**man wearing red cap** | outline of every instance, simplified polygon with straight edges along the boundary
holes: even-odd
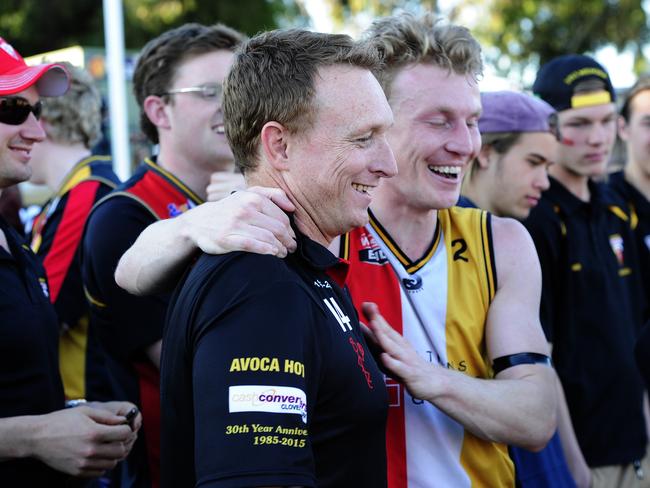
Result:
[[[55,311],[49,300],[48,281],[38,260],[5,221],[0,219],[0,462],[0,485],[5,486],[68,486],[69,475],[94,477],[113,467],[129,453],[141,421],[139,414],[129,426],[126,416],[135,407],[127,401],[85,405],[64,410],[64,395],[58,367],[57,351],[59,328]],[[22,58],[7,42],[0,38],[0,189],[27,180],[32,175],[29,163],[33,146],[44,139],[45,134],[38,121],[41,111],[40,96],[61,96],[68,88],[68,74],[61,65],[50,64],[28,67]]]

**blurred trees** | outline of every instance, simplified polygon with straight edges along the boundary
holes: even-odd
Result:
[[[474,16],[478,20],[472,30],[484,46],[494,46],[494,50],[486,50],[487,59],[502,71],[510,70],[513,64],[521,66],[530,63],[543,63],[556,56],[564,54],[592,52],[606,45],[613,45],[620,51],[627,48],[635,52],[635,68],[637,72],[646,70],[642,49],[648,40],[647,14],[642,7],[643,0],[584,0],[576,1],[554,0],[461,0],[451,13],[457,17],[466,9],[475,9]]]
[[[272,29],[282,24],[284,18],[300,24],[306,23],[306,16],[298,2],[291,0],[123,0],[125,23],[124,28],[126,48],[139,49],[149,39],[170,28],[189,22],[209,24],[220,22],[251,35],[261,30]],[[0,5],[0,35],[10,41],[24,56],[78,44],[89,46],[104,46],[102,0],[58,0],[54,1],[32,0],[1,0]]]

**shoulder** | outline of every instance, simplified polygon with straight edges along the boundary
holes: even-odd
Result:
[[[492,230],[494,250],[496,265],[499,276],[514,271],[527,273],[531,266],[539,267],[539,263],[535,247],[530,235],[522,224],[516,220],[509,218],[496,217],[492,216]]]
[[[257,289],[263,289],[275,286],[281,282],[290,282],[301,283],[299,276],[288,265],[286,260],[273,256],[238,251],[220,255],[211,255],[203,253],[192,268],[186,281],[207,284],[218,281],[220,288],[234,286],[242,286],[251,291]]]

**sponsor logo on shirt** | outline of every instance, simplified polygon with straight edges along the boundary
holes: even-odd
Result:
[[[306,395],[304,391],[295,387],[260,385],[240,385],[229,387],[229,412],[252,412],[250,411],[285,414],[296,414],[300,415],[303,423],[307,424],[307,410]]]
[[[609,237],[610,245],[617,259],[619,266],[623,266],[624,262],[624,243],[622,238],[619,234],[614,234]]]
[[[404,288],[410,293],[415,293],[421,291],[422,287],[422,277],[415,275],[413,277],[407,278],[403,278],[402,281]]]
[[[176,217],[187,211],[195,206],[190,200],[188,200],[182,204],[177,206],[175,203],[171,202],[167,204],[167,208],[170,218]]]
[[[359,260],[366,263],[378,265],[384,264],[388,261],[388,257],[377,243],[372,235],[364,232],[360,237],[360,241]]]

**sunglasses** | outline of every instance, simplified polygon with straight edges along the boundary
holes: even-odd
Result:
[[[39,119],[42,111],[42,102],[38,101],[32,106],[27,99],[20,97],[7,97],[5,98],[0,98],[0,123],[11,125],[19,125],[25,122],[29,116],[30,113],[33,113],[36,119]]]

